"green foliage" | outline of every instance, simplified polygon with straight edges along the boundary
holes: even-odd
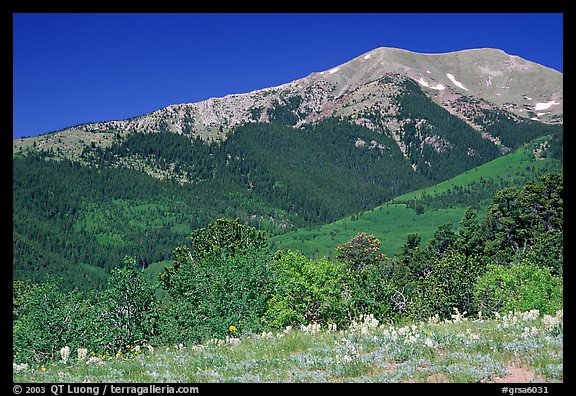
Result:
[[[484,265],[480,257],[474,256],[467,257],[459,253],[451,252],[434,260],[430,272],[418,282],[418,287],[415,292],[413,304],[411,308],[411,314],[414,318],[425,319],[436,314],[445,319],[449,318],[455,307],[461,312],[473,313],[477,311],[476,301],[472,292],[477,279],[484,271]]]
[[[155,290],[142,270],[138,268],[135,257],[125,257],[123,266],[112,271],[108,287],[101,296],[100,307],[104,309],[103,321],[108,324],[103,339],[104,350],[114,351],[126,345],[133,345],[149,338],[154,332],[153,316],[155,309]]]
[[[187,248],[183,247],[175,256],[174,261],[179,263],[178,270],[171,274],[169,283],[163,283],[169,297],[162,319],[160,340],[164,342],[197,342],[215,337],[223,337],[229,334],[229,326],[235,325],[239,333],[257,332],[262,330],[261,318],[264,312],[269,294],[268,256],[266,252],[252,248],[231,255],[219,254],[206,255],[197,261],[189,258]]]
[[[13,361],[25,361],[42,362],[59,359],[59,351],[67,345],[73,351],[82,348],[101,353],[115,354],[118,350],[128,344],[135,345],[151,337],[153,333],[154,292],[143,272],[137,268],[134,257],[127,257],[124,262],[124,266],[113,271],[108,288],[99,295],[87,295],[77,292],[63,292],[56,280],[49,280],[31,288],[24,294],[19,294],[22,298],[19,305],[18,314],[13,326]]]
[[[26,304],[30,294],[34,291],[34,289],[37,285],[28,280],[21,281],[17,280],[12,282],[13,306],[13,322],[18,319],[21,315],[23,310],[25,310]]]
[[[539,181],[528,182],[523,188],[509,188],[498,191],[494,197],[493,202],[488,211],[483,223],[486,241],[485,254],[493,256],[496,262],[506,263],[511,261],[516,256],[522,253],[528,247],[533,245],[541,234],[549,232],[563,232],[563,174],[555,172],[542,176]]]
[[[345,265],[349,274],[346,286],[349,294],[350,320],[368,315],[374,315],[378,320],[390,316],[391,311],[389,300],[392,289],[387,276],[389,274],[386,256],[380,252],[380,241],[373,235],[361,232],[347,242],[336,247],[338,254],[337,259]]]
[[[480,311],[488,313],[513,311],[518,312],[537,309],[544,314],[553,314],[563,306],[563,286],[561,278],[553,276],[548,268],[544,268],[525,260],[520,263],[514,263],[508,266],[490,264],[485,274],[479,278],[474,288],[474,294],[478,302]]]
[[[160,319],[161,340],[198,342],[208,338],[227,335],[229,326],[234,325],[240,333],[261,331],[262,327],[261,319],[265,310],[270,291],[269,271],[268,267],[269,255],[263,247],[267,245],[263,234],[252,227],[244,226],[233,220],[220,219],[209,225],[207,230],[195,230],[192,235],[192,249],[182,246],[174,249],[173,267],[166,267],[160,277],[161,283],[169,298],[166,302],[166,307]]]
[[[325,260],[316,261],[308,259],[299,252],[288,251],[286,252],[277,252],[270,264],[273,280],[271,294],[264,317],[267,324],[274,328],[281,328],[291,325],[306,324],[314,322],[322,325],[335,324],[342,326],[349,322],[347,302],[344,294],[346,285],[349,281],[347,272],[343,264],[335,261]]]
[[[379,252],[380,248],[380,241],[373,235],[361,232],[349,241],[337,247],[338,254],[337,259],[341,261],[354,271],[359,270],[368,266],[377,264],[379,262],[385,260],[385,256]]]
[[[528,261],[550,269],[552,275],[562,277],[563,273],[563,233],[557,230],[553,230],[540,234],[535,237],[534,243],[524,252],[524,258]]]
[[[275,249],[298,249],[308,257],[334,257],[334,246],[347,241],[360,231],[372,234],[385,242],[381,249],[387,256],[392,257],[401,247],[408,233],[419,233],[425,243],[430,238],[440,224],[451,223],[455,225],[459,223],[468,208],[472,207],[478,212],[476,217],[479,223],[491,204],[495,192],[507,187],[518,187],[545,174],[562,170],[562,163],[550,157],[535,162],[532,149],[539,146],[546,138],[542,138],[515,151],[471,170],[465,172],[449,180],[430,187],[404,194],[385,204],[364,212],[357,213],[354,218],[346,217],[331,223],[316,227],[299,228],[281,235],[270,237]],[[414,216],[414,202],[423,204],[426,209],[422,215]],[[474,247],[483,251],[484,245]],[[480,226],[476,231],[483,231]]]
[[[220,218],[208,225],[207,229],[198,229],[193,231],[191,237],[191,242],[192,248],[191,253],[193,258],[200,258],[206,255],[222,253],[232,255],[247,249],[262,249],[266,247],[266,239],[263,232],[258,230],[253,227],[248,227],[242,224],[237,220],[232,220],[224,218]]]

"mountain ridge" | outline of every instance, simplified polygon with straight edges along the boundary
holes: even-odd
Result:
[[[478,120],[484,110],[503,112],[518,121],[530,119],[553,124],[561,124],[563,117],[562,73],[493,48],[478,48],[442,53],[424,54],[398,48],[380,47],[324,71],[311,73],[307,76],[281,85],[189,103],[173,104],[145,114],[122,120],[114,120],[81,124],[33,138],[13,140],[14,151],[31,146],[35,142],[43,148],[60,148],[67,156],[76,157],[80,154],[82,144],[66,144],[66,140],[77,143],[82,140],[105,147],[111,144],[110,132],[114,132],[120,138],[134,132],[152,133],[164,131],[195,136],[207,141],[223,140],[239,124],[257,122],[279,122],[298,127],[332,116],[350,117],[357,123],[382,133],[387,133],[397,140],[400,147],[404,127],[395,120],[398,108],[394,98],[399,94],[398,81],[411,79],[437,104],[485,135],[488,139],[493,138]],[[375,120],[376,113],[387,119]]]

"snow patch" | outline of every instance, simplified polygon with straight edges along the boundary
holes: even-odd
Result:
[[[425,71],[429,74],[432,73],[428,70]]]
[[[337,68],[334,68],[330,70],[329,69],[329,74],[333,74],[339,71],[340,67],[335,67]]]
[[[416,81],[423,86],[432,89],[439,90],[443,90],[446,88],[441,84],[437,84],[433,86],[432,86],[421,77]]]
[[[530,119],[533,120],[538,121],[540,120],[536,117],[531,117]]]
[[[526,96],[524,96],[524,98],[531,101],[532,99],[533,101],[533,98]]]
[[[538,117],[540,117],[546,114],[545,112],[539,112],[535,115]]]
[[[453,84],[462,89],[467,91],[469,90],[465,87],[464,87],[462,83],[456,80],[456,79],[452,74],[448,73],[445,75],[451,80]]]
[[[421,76],[417,81],[419,84],[425,87],[429,87],[429,84],[424,80],[423,79]]]
[[[549,108],[553,105],[558,105],[561,103],[555,102],[553,99],[552,101],[545,103],[536,103],[534,110],[545,110]]]
[[[371,54],[366,54],[363,58],[363,59],[368,60],[370,58]]]

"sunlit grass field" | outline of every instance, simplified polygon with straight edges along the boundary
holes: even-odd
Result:
[[[563,314],[560,310],[554,316],[541,314],[535,310],[522,313],[510,313],[490,319],[466,317],[465,313],[454,312],[451,320],[440,321],[436,316],[419,323],[388,324],[379,322],[369,315],[355,321],[346,329],[336,329],[332,326],[321,327],[315,324],[268,333],[252,334],[233,327],[226,339],[214,339],[199,345],[128,345],[113,356],[95,356],[84,349],[79,356],[74,350],[61,356],[66,359],[35,367],[14,363],[13,380],[18,383],[93,382],[185,383],[240,382],[256,383],[267,382],[416,382],[420,383],[439,382],[467,383],[488,382],[563,382]]]
[[[451,203],[439,208],[427,208],[421,215],[416,213],[411,203],[423,197],[436,197],[459,188],[469,188],[476,191],[480,195],[478,184],[482,181],[496,183],[504,183],[508,186],[520,186],[528,181],[537,179],[537,175],[561,169],[563,164],[555,159],[535,160],[531,147],[540,140],[537,140],[530,145],[465,172],[453,178],[430,187],[407,193],[373,209],[320,226],[297,229],[288,233],[270,238],[270,244],[273,249],[286,249],[299,250],[309,258],[336,257],[336,246],[348,241],[359,232],[363,232],[374,235],[382,242],[381,251],[389,257],[398,252],[409,233],[420,233],[423,244],[433,235],[439,225],[450,223],[456,228],[468,207],[468,203]],[[480,217],[484,214],[493,197],[489,194],[485,199],[473,202],[478,206]]]

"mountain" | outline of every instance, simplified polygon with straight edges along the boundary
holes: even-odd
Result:
[[[105,283],[106,273],[128,255],[136,256],[143,267],[169,259],[174,247],[186,243],[191,231],[211,223],[218,217],[233,217],[276,235],[299,228],[322,225],[375,207],[411,191],[434,185],[502,156],[537,138],[541,154],[562,158],[562,74],[491,48],[440,54],[421,54],[390,48],[380,48],[333,68],[280,86],[188,104],[173,105],[132,119],[84,124],[30,138],[13,140],[13,277],[38,279],[46,273],[65,275],[69,287]]]
[[[562,162],[552,156],[542,156],[541,148],[546,137],[535,140],[506,155],[469,170],[443,182],[398,196],[384,204],[320,226],[301,228],[270,238],[270,244],[274,250],[296,249],[307,256],[317,258],[337,256],[336,247],[350,240],[360,231],[373,234],[382,241],[381,251],[390,258],[399,251],[409,233],[418,233],[422,238],[422,244],[429,240],[440,225],[451,223],[453,228],[457,228],[467,209],[473,206],[482,217],[492,201],[493,195],[500,189],[520,186],[545,174],[562,170]]]
[[[59,149],[69,156],[79,156],[83,144],[79,141],[90,142],[106,147],[114,141],[114,132],[119,139],[133,132],[154,132],[165,131],[199,137],[208,141],[223,139],[238,125],[257,122],[274,122],[298,127],[330,117],[349,117],[354,122],[381,133],[386,133],[394,139],[405,155],[408,149],[404,138],[409,120],[400,119],[398,97],[406,93],[405,83],[415,82],[434,103],[464,121],[488,139],[509,148],[514,145],[489,127],[494,121],[494,114],[517,121],[532,120],[553,124],[561,124],[563,119],[563,78],[562,73],[496,49],[483,48],[438,54],[423,54],[395,48],[377,48],[350,61],[326,71],[313,73],[304,78],[275,87],[258,90],[244,94],[235,94],[194,103],[171,105],[148,114],[124,120],[89,123],[28,139],[15,139],[13,149],[25,148],[36,142],[39,147]],[[451,144],[430,134],[422,141],[437,148]],[[426,130],[426,119],[414,117],[418,130]]]

